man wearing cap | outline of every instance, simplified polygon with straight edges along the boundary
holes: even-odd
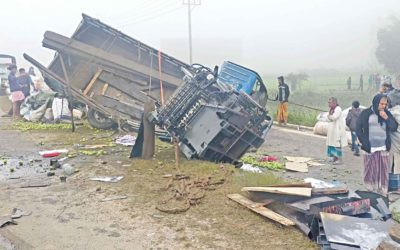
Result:
[[[275,99],[279,101],[277,113],[277,120],[279,124],[280,125],[284,124],[285,125],[287,124],[288,118],[288,100],[290,93],[288,85],[284,82],[284,78],[285,77],[281,76],[277,78],[279,83],[278,88],[278,94]]]
[[[19,119],[21,118],[20,111],[20,107],[25,97],[22,91],[23,86],[19,85],[18,80],[16,76],[17,69],[16,65],[11,65],[7,68],[10,72],[8,76],[8,81],[10,88],[11,95],[11,99],[13,104],[13,119]]]

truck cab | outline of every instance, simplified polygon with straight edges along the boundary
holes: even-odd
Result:
[[[260,106],[265,107],[268,98],[267,91],[266,87],[258,73],[252,70],[242,66],[229,61],[225,61],[222,66],[218,74],[218,81],[226,84],[233,85],[236,91],[243,91],[254,99]]]

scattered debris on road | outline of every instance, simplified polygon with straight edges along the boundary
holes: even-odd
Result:
[[[257,187],[245,187],[241,190],[247,192],[249,199],[239,194],[228,194],[228,198],[267,218],[286,226],[296,225],[301,231],[320,245],[322,249],[376,249],[382,242],[382,245],[388,244],[400,249],[400,245],[389,237],[390,233],[395,241],[399,238],[397,231],[398,225],[391,217],[391,213],[389,209],[388,199],[372,192],[363,191],[349,192],[347,187],[339,183],[330,183],[308,177],[305,183],[286,184]],[[304,164],[309,159],[296,159],[290,158]]]
[[[164,189],[165,193],[158,203],[156,209],[163,212],[172,214],[181,213],[187,211],[190,207],[190,206],[199,204],[206,194],[206,191],[211,191],[216,189],[225,183],[225,179],[218,176],[210,176],[207,178],[191,178],[190,176],[183,174],[176,174],[170,176],[167,184]],[[224,176],[226,177],[229,173],[224,169]]]
[[[39,153],[42,157],[47,158],[56,157],[64,153],[68,153],[68,150],[66,149],[56,149],[58,150],[54,150],[40,151]]]
[[[19,187],[22,188],[29,188],[46,187],[51,185],[51,183],[50,182],[42,181],[29,181],[28,183],[22,184],[23,185]]]
[[[272,170],[279,170],[284,168],[284,166],[282,163],[274,161],[263,161],[258,158],[254,156],[248,155],[246,155],[240,159],[240,161],[246,164],[250,164],[257,167],[264,168]]]
[[[103,202],[110,201],[119,200],[126,199],[129,197],[125,195],[121,195],[123,196],[112,196],[105,198],[99,201]]]
[[[119,137],[115,139],[115,143],[118,144],[126,146],[134,146],[136,142],[136,137],[131,135],[126,135]]]
[[[255,173],[262,173],[262,171],[259,167],[255,167],[250,164],[244,164],[239,168],[242,170]]]
[[[114,183],[118,182],[124,178],[123,176],[97,176],[96,177],[92,177],[89,179],[93,181],[108,182]]]
[[[24,216],[29,216],[33,213],[30,211],[25,211],[18,208],[14,208],[12,212],[11,217],[12,219],[16,219],[20,218]]]
[[[8,225],[13,224],[13,225],[17,225],[17,222],[13,220],[10,216],[0,216],[0,228],[1,228]]]

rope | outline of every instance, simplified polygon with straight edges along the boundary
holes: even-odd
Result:
[[[291,102],[288,103],[296,106],[298,106],[303,107],[309,109],[322,112],[326,112],[326,110],[324,110],[308,106],[304,105]]]
[[[162,80],[161,63],[161,53],[162,52],[158,51],[158,62],[159,70],[160,86],[160,93],[161,105],[164,105],[164,101],[163,84]]]
[[[153,62],[153,55],[150,51],[150,69],[149,80],[149,84],[148,95],[150,95],[150,93],[152,85],[152,78]]]

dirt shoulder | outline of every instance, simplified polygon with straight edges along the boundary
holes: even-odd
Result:
[[[25,163],[14,174],[20,173],[20,169],[29,168],[44,169],[34,173],[24,172],[19,179],[8,179],[1,181],[0,190],[0,206],[0,215],[8,215],[14,207],[33,212],[30,216],[26,216],[17,220],[18,225],[11,225],[4,228],[18,239],[35,249],[146,249],[150,248],[173,249],[312,249],[317,246],[295,228],[286,228],[262,218],[227,199],[226,194],[237,192],[245,185],[266,185],[282,181],[270,173],[254,174],[235,169],[229,165],[212,164],[207,162],[182,160],[179,170],[175,168],[172,146],[158,142],[156,158],[147,161],[128,159],[129,148],[122,146],[112,146],[104,148],[102,154],[90,155],[79,151],[76,144],[86,145],[109,144],[116,135],[108,132],[80,128],[73,135],[69,130],[19,132],[10,130],[8,124],[2,120],[0,138],[13,132],[13,140],[7,139],[8,146],[4,148],[3,158],[16,159]],[[171,195],[170,179],[164,176],[178,173],[189,177],[187,182],[198,180],[208,182],[224,179],[223,183],[204,190],[204,198],[184,213],[170,214],[161,212],[156,208]],[[68,178],[66,183],[60,183],[61,170],[57,170],[55,176],[50,177],[46,176],[49,161],[40,158],[31,166],[27,163],[36,156],[39,149],[67,148],[77,156],[68,160],[78,172]],[[92,181],[88,178],[101,175],[108,176],[125,176],[122,180],[116,183],[104,183]],[[50,186],[35,188],[19,188],[32,179],[49,182]],[[103,201],[121,196],[126,196],[126,199]],[[26,151],[14,150],[16,148],[26,148]]]

